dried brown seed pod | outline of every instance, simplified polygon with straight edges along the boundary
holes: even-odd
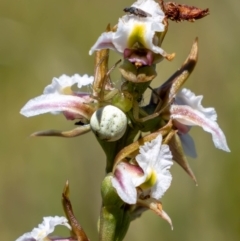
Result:
[[[200,19],[208,15],[209,13],[209,9],[201,9],[197,7],[185,5],[186,4],[180,4],[173,2],[168,2],[164,3],[163,0],[159,0],[160,5],[163,9],[167,18],[173,21],[180,22],[186,20],[192,22],[193,22],[198,19]]]

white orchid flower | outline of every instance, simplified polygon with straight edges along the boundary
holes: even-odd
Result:
[[[172,177],[169,170],[173,163],[172,159],[172,155],[169,149],[168,145],[162,144],[162,137],[160,134],[158,137],[150,142],[146,142],[140,149],[139,153],[136,157],[136,161],[138,165],[131,164],[126,162],[119,163],[113,175],[112,182],[113,187],[115,188],[118,194],[123,201],[129,204],[136,204],[139,195],[148,196],[155,199],[160,199],[169,187],[171,183]],[[139,189],[141,193],[137,193]]]
[[[159,4],[153,0],[139,0],[133,4],[129,9],[138,9],[146,14],[145,16],[134,14],[127,14],[120,18],[116,27],[112,31],[104,32],[98,39],[89,52],[90,56],[95,50],[106,49],[111,49],[116,51],[121,54],[131,62],[137,62],[143,65],[152,65],[152,64],[160,61],[164,57],[171,59],[175,56],[169,55],[160,47],[164,36],[167,30],[164,13]]]
[[[65,226],[69,229],[71,230],[71,226],[69,225],[68,220],[64,217],[54,216],[56,217],[44,217],[42,223],[38,225],[38,227],[33,229],[32,231],[24,234],[15,241],[46,241],[50,240],[48,237],[48,235],[52,233],[54,230],[56,226],[61,225]]]

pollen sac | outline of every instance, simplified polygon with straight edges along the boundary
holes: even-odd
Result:
[[[90,120],[90,125],[92,130],[99,139],[108,141],[110,142],[119,140],[124,134],[126,130],[127,126],[127,118],[124,112],[122,111],[118,108],[114,106],[110,105],[108,105],[97,110],[92,116]]]

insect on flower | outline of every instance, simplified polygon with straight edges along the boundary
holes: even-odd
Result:
[[[122,10],[127,13],[128,13],[141,17],[151,17],[152,15],[138,8],[134,7],[127,7]]]

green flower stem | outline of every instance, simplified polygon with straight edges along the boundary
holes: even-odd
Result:
[[[100,140],[98,137],[97,139],[100,144],[106,155],[107,162],[106,165],[106,172],[107,174],[111,172],[112,172],[114,160],[118,152],[120,151],[126,146],[132,143],[139,130],[139,128],[138,126],[130,127],[128,126],[126,131],[123,137],[117,141],[113,142],[107,142],[104,140]]]
[[[101,209],[100,219],[99,232],[99,240],[102,241],[119,241],[123,240],[128,230],[130,223],[130,219],[127,211],[122,208],[111,206],[112,207],[103,206]]]
[[[99,241],[122,241],[125,236],[129,227],[130,222],[129,213],[128,209],[129,205],[127,205],[121,200],[112,186],[111,180],[112,178],[112,174],[108,174],[104,179],[102,183],[101,191],[103,203],[101,210],[99,224]]]

